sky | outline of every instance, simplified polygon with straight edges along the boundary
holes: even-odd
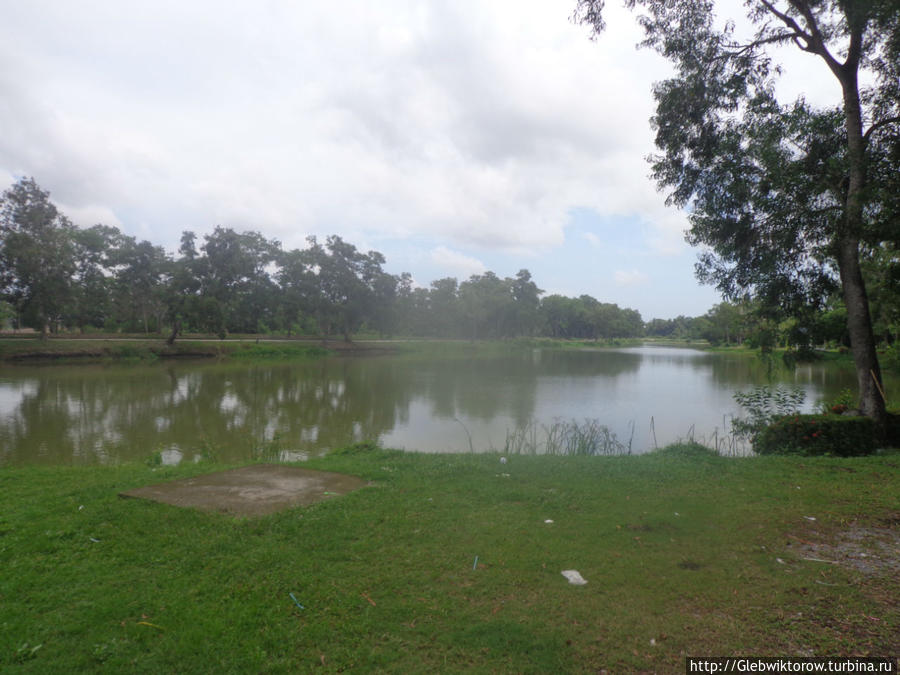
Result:
[[[654,152],[651,86],[672,72],[659,55],[634,47],[642,36],[632,13],[609,1],[606,33],[592,42],[588,28],[570,21],[575,0],[381,0],[377,2],[156,0],[152,3],[115,0],[0,0],[0,191],[31,175],[72,222],[85,227],[102,223],[175,252],[183,229],[206,235],[216,226],[259,232],[289,249],[305,247],[307,237],[337,234],[361,249],[383,252],[388,273],[409,272],[420,287],[448,275],[462,280],[489,270],[509,278],[525,267],[545,294],[588,295],[640,311],[643,319],[701,315],[721,299],[713,288],[697,284],[693,273],[698,251],[684,243],[685,213],[669,206],[650,177],[646,157]],[[837,92],[811,56],[794,53],[783,93],[828,101]]]

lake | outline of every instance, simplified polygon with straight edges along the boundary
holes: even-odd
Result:
[[[730,417],[741,412],[732,399],[733,392],[766,382],[766,368],[755,356],[713,353],[685,348],[644,347],[585,350],[517,349],[502,353],[492,349],[425,357],[417,355],[341,356],[296,363],[253,364],[174,361],[145,365],[54,365],[4,366],[0,374],[0,464],[59,464],[157,460],[168,464],[207,456],[226,462],[259,459],[297,460],[360,440],[375,440],[386,446],[428,452],[500,451],[517,430],[540,436],[558,420],[594,420],[614,434],[621,446],[638,453],[689,436],[709,442],[723,439]],[[855,375],[851,366],[816,363],[777,373],[775,381],[806,390],[806,411],[846,388],[855,389]],[[896,380],[891,380],[887,390],[896,391]]]

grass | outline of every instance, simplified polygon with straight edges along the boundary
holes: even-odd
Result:
[[[51,360],[55,362],[121,361],[128,362],[154,361],[163,358],[231,358],[249,360],[263,360],[317,357],[327,354],[327,350],[317,344],[309,342],[247,342],[235,340],[215,341],[179,340],[173,345],[166,345],[164,339],[78,339],[62,338],[43,341],[33,338],[0,338],[0,361],[14,362],[18,361]]]
[[[854,459],[764,457],[738,460],[719,457],[697,446],[679,446],[645,456],[590,457],[516,456],[501,465],[497,455],[427,455],[386,451],[364,445],[308,462],[309,467],[357,474],[373,485],[348,496],[262,518],[244,520],[115,496],[123,489],[223,468],[215,465],[3,468],[0,474],[0,670],[43,673],[107,670],[115,672],[518,672],[683,672],[685,655],[888,655],[900,653],[900,584],[895,571],[864,574],[848,567],[805,560],[798,543],[826,541],[854,524],[895,533],[900,516],[900,457],[892,455]],[[570,586],[559,572],[576,568],[589,582],[583,587]]]
[[[548,425],[542,424],[533,421],[507,432],[502,454],[519,455],[526,454],[535,455],[539,454],[573,456],[580,455],[590,456],[632,454],[632,438],[626,443],[621,442],[614,433],[596,419],[574,420],[556,419]]]

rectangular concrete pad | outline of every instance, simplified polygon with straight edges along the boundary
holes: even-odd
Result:
[[[366,481],[357,477],[337,473],[318,471],[291,466],[261,464],[143,487],[120,493],[121,497],[147,499],[183,507],[191,507],[206,511],[219,511],[241,516],[255,516],[269,514],[289,507],[311,504],[348,493],[366,485]]]

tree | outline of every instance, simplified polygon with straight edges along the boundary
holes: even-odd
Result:
[[[200,258],[196,248],[196,234],[185,230],[181,237],[179,251],[180,257],[167,263],[163,276],[162,296],[171,330],[170,334],[166,341],[168,345],[173,345],[178,335],[183,331],[185,324],[195,321],[202,303],[200,278],[203,274],[204,260]]]
[[[378,251],[363,253],[337,235],[328,236],[324,246],[318,243],[315,237],[308,237],[310,247],[307,251],[309,267],[314,273],[316,295],[312,302],[313,311],[323,338],[336,329],[342,333],[346,341],[367,321],[377,323],[376,313],[384,310],[383,298],[391,297],[396,287],[396,282],[387,281],[382,268],[386,258]]]
[[[647,10],[639,19],[647,37],[643,43],[673,62],[677,75],[654,86],[656,143],[662,153],[652,158],[653,174],[660,186],[670,189],[669,203],[690,209],[690,243],[712,247],[697,264],[700,279],[714,283],[732,300],[748,290],[765,301],[790,309],[822,301],[834,276],[839,276],[857,374],[861,409],[868,415],[883,421],[886,408],[879,392],[881,379],[867,295],[860,264],[860,248],[897,235],[896,216],[897,148],[900,129],[900,8],[896,0],[746,0],[747,18],[757,30],[749,40],[737,40],[734,22],[716,28],[713,0],[627,0],[628,6]],[[831,109],[814,109],[802,99],[785,106],[776,100],[773,83],[780,69],[772,62],[772,46],[793,45],[817,58],[836,78],[842,97]],[[603,0],[577,0],[575,19],[590,24],[598,35],[603,29]],[[860,73],[865,70],[872,74],[874,86],[861,90]]]
[[[464,330],[462,315],[462,308],[459,296],[459,285],[457,279],[452,277],[446,277],[431,282],[429,292],[428,300],[431,319],[429,327],[432,334],[442,336],[455,336],[462,335]]]
[[[23,178],[5,192],[0,200],[0,269],[2,273],[4,292],[14,305],[25,324],[40,330],[42,339],[46,338],[52,324],[58,323],[72,299],[73,279],[76,269],[73,239],[74,226],[50,201],[48,192],[42,190],[32,178]]]
[[[121,234],[117,228],[99,224],[87,229],[73,229],[74,256],[76,265],[73,290],[74,300],[67,317],[70,324],[83,330],[86,326],[103,327],[111,312],[111,262],[110,255],[121,239]]]
[[[163,294],[162,287],[165,270],[171,265],[163,248],[152,244],[146,240],[139,242],[132,236],[121,236],[117,245],[110,253],[110,258],[116,269],[115,276],[116,294],[120,310],[119,316],[126,319],[131,325],[139,324],[145,333],[150,333],[150,316],[159,316],[164,310]],[[156,331],[160,329],[157,321]],[[134,330],[130,327],[125,330]]]
[[[228,331],[258,333],[260,322],[272,315],[270,299],[274,296],[274,285],[267,272],[267,267],[276,259],[280,244],[276,241],[269,241],[257,232],[238,233],[229,228],[216,227],[213,233],[205,236],[202,250],[205,254],[203,285],[203,296],[214,301],[219,309],[218,324],[213,329],[222,336]]]
[[[515,334],[519,336],[532,334],[537,328],[537,319],[540,302],[540,296],[543,292],[532,279],[531,274],[528,269],[521,269],[510,283],[514,304],[512,320]]]

